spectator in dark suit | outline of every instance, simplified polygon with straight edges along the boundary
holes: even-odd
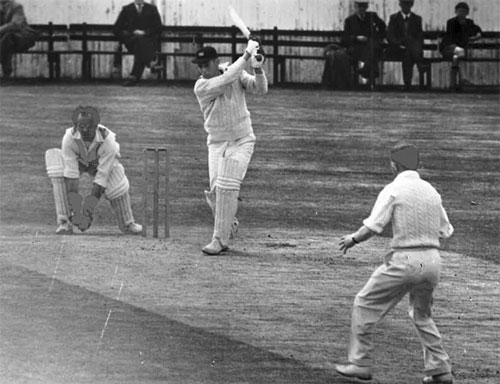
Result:
[[[28,26],[24,10],[22,5],[16,1],[12,0],[0,0],[0,59],[4,78],[10,77],[13,71],[12,64],[12,57],[14,53],[26,51],[34,45],[38,36],[37,32]]]
[[[154,65],[155,55],[159,45],[159,38],[161,34],[162,22],[156,6],[144,2],[144,0],[134,0],[134,2],[123,7],[114,26],[114,33],[120,42],[124,44],[128,51],[134,54],[134,62],[130,77],[123,85],[130,86],[135,85],[141,77],[146,66],[150,66]],[[115,67],[119,65],[115,57]]]
[[[475,24],[473,20],[467,18],[470,10],[468,4],[464,2],[460,2],[456,5],[455,10],[456,16],[447,21],[446,32],[441,44],[441,53],[443,57],[452,61],[452,67],[458,67],[458,60],[461,58],[466,56],[466,50],[469,43],[478,39],[481,38],[482,31],[480,27]]]
[[[355,6],[356,12],[345,20],[344,29],[343,43],[347,48],[349,54],[358,66],[359,73],[366,81],[372,84],[379,75],[378,67],[382,50],[382,43],[386,34],[386,25],[382,19],[374,12],[368,12],[368,1],[355,1]]]
[[[456,17],[447,20],[446,32],[440,45],[440,49],[441,53],[445,59],[451,60],[452,64],[450,75],[450,87],[454,88],[458,91],[461,90],[464,82],[459,66],[459,60],[467,56],[467,48],[470,42],[474,41],[482,37],[482,33],[481,28],[475,24],[473,20],[467,18],[469,11],[469,7],[467,3],[463,2],[459,2],[455,8]]]
[[[422,17],[410,11],[414,4],[414,0],[399,0],[401,11],[390,16],[387,33],[387,38],[389,46],[386,52],[387,56],[402,61],[403,75],[404,84],[406,89],[410,90],[413,74],[413,68],[416,63],[420,73],[426,72],[423,60],[423,38]]]

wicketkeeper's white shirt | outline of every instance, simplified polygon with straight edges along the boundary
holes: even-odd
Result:
[[[104,126],[99,124],[97,129],[95,138],[88,148],[84,145],[80,132],[76,130],[72,127],[67,129],[62,141],[62,151],[64,163],[64,177],[71,178],[80,178],[79,166],[79,162],[85,165],[96,160],[98,161],[97,172],[94,182],[104,188],[108,187],[108,180],[111,170],[120,157],[120,146],[116,141],[114,133]]]

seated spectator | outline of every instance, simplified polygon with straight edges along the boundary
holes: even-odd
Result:
[[[466,56],[466,50],[469,43],[480,38],[482,33],[481,28],[475,24],[473,20],[467,18],[470,9],[467,3],[463,2],[459,2],[455,8],[455,12],[456,16],[447,21],[446,32],[440,46],[441,53],[443,57],[452,61],[452,66],[454,69],[458,69],[458,60]]]
[[[12,58],[14,53],[24,52],[34,46],[39,34],[33,29],[28,26],[24,10],[22,5],[16,1],[12,0],[0,0],[0,59],[4,78],[10,77],[13,71],[12,64]]]
[[[413,76],[413,68],[416,63],[421,74],[426,71],[423,59],[423,39],[422,18],[411,11],[414,4],[414,0],[399,0],[401,11],[390,16],[387,33],[387,38],[389,46],[386,52],[387,57],[402,61],[403,78],[405,89],[410,90]]]
[[[382,44],[386,34],[386,25],[382,19],[380,19],[376,13],[367,11],[369,3],[368,1],[355,1],[355,13],[345,19],[344,28],[343,44],[347,47],[347,51],[357,67],[364,83],[374,84],[374,80],[379,76],[379,63],[382,50]]]
[[[324,49],[325,63],[322,79],[322,83],[325,88],[330,89],[348,89],[352,87],[351,65],[351,61],[346,49],[336,44],[330,44]]]
[[[162,24],[160,16],[156,6],[144,2],[144,0],[134,0],[134,2],[123,7],[114,26],[114,33],[121,43],[123,43],[129,52],[133,53],[134,57],[134,64],[129,78],[123,85],[130,86],[136,85],[143,73],[146,66],[150,67],[154,67],[155,61],[155,56],[158,49],[159,38],[161,34]],[[120,59],[121,55],[115,55],[114,65],[116,69],[121,66]]]

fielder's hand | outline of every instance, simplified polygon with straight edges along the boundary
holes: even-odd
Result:
[[[90,228],[92,222],[94,210],[99,200],[98,198],[92,195],[88,195],[85,199],[83,203],[82,214],[82,219],[78,225],[79,230],[83,232]]]
[[[248,56],[252,56],[253,52],[259,48],[259,44],[257,41],[253,40],[248,40],[247,46],[245,51],[250,55]]]
[[[340,239],[339,246],[340,250],[343,251],[343,254],[346,254],[347,250],[353,247],[356,243],[353,239],[354,239],[354,234],[349,235],[344,236]]]

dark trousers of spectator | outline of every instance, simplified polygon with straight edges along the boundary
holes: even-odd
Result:
[[[3,76],[8,77],[11,75],[13,70],[12,65],[12,60],[14,53],[24,52],[34,45],[34,40],[30,39],[26,39],[21,35],[17,33],[7,33],[1,37],[0,42],[0,60],[2,68]]]
[[[325,64],[322,79],[322,85],[330,89],[347,89],[352,86],[351,65],[351,61],[345,49],[341,48],[332,48],[325,51]]]
[[[398,60],[402,62],[403,75],[403,80],[406,87],[410,87],[412,82],[413,74],[413,69],[416,63],[418,69],[421,74],[426,70],[423,58],[423,50],[421,44],[407,44],[406,49],[399,47],[395,46],[391,46],[387,49],[386,53],[386,57],[393,59]]]
[[[351,57],[357,67],[359,62],[363,62],[363,67],[359,69],[358,73],[364,78],[369,80],[373,82],[379,75],[379,64],[381,57],[382,49],[379,43],[373,39],[369,39],[367,42],[360,44],[355,44],[348,48],[348,53]]]
[[[128,52],[132,53],[134,56],[133,66],[130,75],[134,77],[138,80],[141,78],[146,66],[150,66],[155,59],[158,43],[156,38],[146,37],[141,36],[139,37],[133,37],[123,42]],[[114,67],[121,67],[121,55],[117,53],[114,57]]]

